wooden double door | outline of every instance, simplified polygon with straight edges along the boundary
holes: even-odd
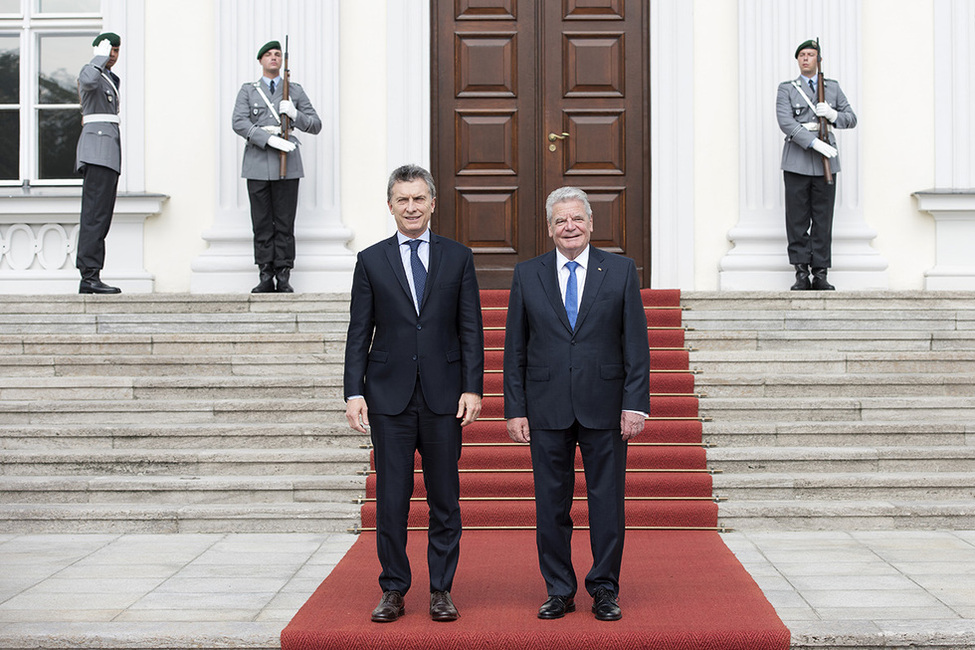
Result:
[[[550,191],[567,184],[585,189],[593,206],[593,245],[634,258],[644,287],[649,285],[649,110],[648,7],[644,0],[432,0],[432,170],[439,192],[433,222],[435,232],[457,239],[473,249],[481,288],[509,288],[513,265],[553,248],[545,223],[544,201]]]

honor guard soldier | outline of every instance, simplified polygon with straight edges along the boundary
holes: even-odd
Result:
[[[82,116],[82,129],[76,152],[76,170],[83,174],[83,183],[79,232],[76,253],[76,265],[81,275],[79,294],[116,294],[121,292],[120,288],[109,286],[101,281],[100,272],[104,265],[105,241],[112,220],[121,165],[119,102],[120,78],[110,70],[118,60],[120,47],[120,36],[114,33],[101,33],[93,41],[93,59],[80,70],[78,84]]]
[[[791,290],[834,290],[827,280],[827,271],[831,265],[831,240],[836,186],[831,175],[841,171],[833,128],[846,129],[856,126],[857,118],[837,81],[824,78],[820,70],[821,50],[817,40],[807,40],[799,45],[795,53],[800,73],[796,79],[781,83],[778,88],[776,110],[778,125],[786,135],[781,164],[785,188],[785,215],[789,262],[795,267],[796,279]]]
[[[289,83],[286,58],[278,41],[269,41],[256,53],[264,74],[259,80],[243,84],[237,96],[232,119],[234,131],[246,140],[241,173],[247,181],[254,237],[254,257],[259,270],[259,284],[252,289],[252,293],[291,292],[290,274],[295,258],[294,224],[297,206],[298,184],[303,172],[298,139],[289,132],[288,124],[306,133],[317,134],[322,128],[322,122],[300,85]]]

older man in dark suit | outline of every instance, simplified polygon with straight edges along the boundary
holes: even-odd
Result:
[[[458,562],[461,531],[458,465],[461,449],[461,428],[475,420],[480,413],[484,362],[482,322],[478,287],[471,250],[455,241],[433,234],[428,227],[437,202],[434,182],[427,169],[408,164],[395,170],[388,181],[388,205],[397,225],[397,234],[360,252],[353,277],[344,380],[349,426],[365,434],[370,426],[377,482],[377,547],[382,570],[379,580],[384,595],[372,615],[373,622],[392,622],[404,614],[403,598],[411,584],[411,571],[406,550],[409,501],[414,488],[414,452],[420,453],[429,509],[428,558],[431,597],[430,614],[434,621],[454,621],[460,616],[449,594]]]
[[[593,214],[586,194],[578,188],[563,187],[550,194],[545,205],[549,232],[557,249],[516,266],[509,300],[504,355],[504,392],[508,434],[513,441],[530,443],[534,479],[539,563],[549,597],[537,612],[540,619],[555,619],[575,610],[576,579],[571,559],[572,522],[570,515],[575,477],[574,462],[577,443],[581,451],[585,470],[593,564],[584,584],[593,599],[592,611],[598,620],[618,620],[622,615],[617,599],[625,529],[624,496],[627,442],[642,431],[649,408],[649,357],[646,320],[634,261],[590,247]]]

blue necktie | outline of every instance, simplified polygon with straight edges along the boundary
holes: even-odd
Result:
[[[419,257],[418,250],[421,240],[417,239],[406,242],[411,248],[410,260],[414,281],[417,305],[422,304],[427,273],[426,269]]]
[[[565,307],[570,325],[574,330],[578,313],[578,302],[577,281],[575,273],[576,269],[580,264],[574,261],[568,261],[565,266],[569,271],[569,276],[567,282],[565,296]]]

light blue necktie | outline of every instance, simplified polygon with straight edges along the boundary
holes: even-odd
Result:
[[[418,250],[421,240],[417,239],[405,242],[410,246],[411,251],[410,258],[411,268],[413,274],[417,305],[422,304],[427,274],[427,271],[419,257]]]
[[[576,269],[580,264],[574,261],[568,261],[565,266],[569,271],[569,276],[567,282],[565,296],[565,307],[570,325],[574,330],[578,313],[578,304],[577,281],[575,273]]]

